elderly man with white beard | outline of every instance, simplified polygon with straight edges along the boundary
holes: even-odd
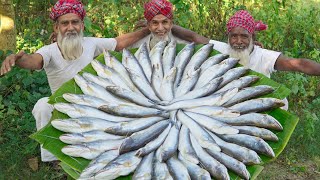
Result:
[[[264,49],[254,44],[255,31],[259,31],[267,29],[267,26],[260,21],[255,22],[254,18],[245,10],[238,11],[231,17],[227,23],[227,27],[228,43],[208,39],[190,30],[178,26],[174,26],[172,29],[173,33],[180,38],[186,40],[204,44],[210,43],[214,44],[214,49],[224,54],[228,54],[232,57],[240,59],[240,64],[253,70],[270,77],[271,73],[277,70],[282,71],[290,71],[301,72],[310,75],[320,76],[320,64],[314,61],[308,59],[287,57],[280,52]]]
[[[82,3],[77,0],[60,0],[51,8],[50,18],[55,22],[54,26],[54,30],[57,34],[57,42],[48,45],[41,48],[33,54],[27,54],[22,51],[16,54],[12,54],[5,59],[2,64],[0,74],[2,75],[7,73],[16,65],[22,68],[34,70],[40,70],[44,69],[46,73],[51,91],[53,93],[64,83],[73,78],[76,74],[93,60],[97,56],[103,52],[103,50],[120,50],[134,43],[151,32],[147,28],[131,33],[122,35],[115,38],[105,38],[83,37],[84,24],[83,20],[86,14],[84,9]],[[44,97],[36,103],[32,112],[35,118],[37,130],[38,130],[47,125],[50,120],[53,109],[52,105],[48,103],[48,97]],[[52,161],[57,159],[50,153],[41,148],[41,157],[42,161]]]
[[[177,37],[172,34],[171,30],[173,26],[173,9],[172,5],[169,1],[165,0],[151,0],[151,1],[144,4],[144,14],[145,20],[148,22],[141,21],[141,24],[137,26],[140,27],[145,27],[145,26],[149,29],[151,33],[129,47],[132,48],[136,48],[140,47],[141,44],[146,43],[149,51],[159,42],[161,41],[165,41],[169,42],[174,41],[179,44],[186,44],[190,42],[181,39]]]

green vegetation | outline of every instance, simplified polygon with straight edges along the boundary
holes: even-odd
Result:
[[[207,0],[170,0],[175,6],[175,23],[195,31],[212,39],[225,40],[225,24],[228,18],[238,9],[245,8],[249,10],[257,20],[262,20],[269,25],[268,31],[258,33],[258,40],[263,43],[266,48],[284,52],[287,56],[309,58],[320,62],[320,2],[316,0],[256,0],[246,1],[224,0],[217,1]],[[35,126],[35,121],[31,113],[33,106],[39,98],[50,95],[50,90],[44,72],[31,71],[14,68],[12,72],[0,78],[0,179],[64,179],[63,170],[56,170],[49,164],[40,162],[39,144],[28,137],[36,131]],[[264,179],[317,179],[320,175],[320,133],[320,103],[320,78],[308,76],[298,73],[276,72],[272,78],[292,90],[292,94],[288,97],[289,101],[289,112],[298,116],[300,120],[286,148],[276,161],[266,166],[259,178]],[[135,22],[143,18],[143,4],[148,0],[83,0],[88,12],[85,21],[86,29],[85,34],[89,36],[106,37],[114,37],[122,33],[133,31]],[[34,0],[14,0],[16,14],[17,42],[17,50],[24,50],[28,52],[34,52],[45,44],[49,44],[49,37],[52,30],[52,23],[49,19],[49,8],[57,1],[51,0],[38,1]],[[33,171],[30,166],[32,158],[38,158],[39,164],[38,170]],[[4,52],[0,50],[0,62],[11,52]]]

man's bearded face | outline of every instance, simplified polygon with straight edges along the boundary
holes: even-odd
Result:
[[[168,41],[169,39],[169,34],[171,31],[173,24],[172,20],[161,14],[157,14],[147,25],[148,27],[151,32],[152,38],[150,44],[151,49],[157,42],[162,41]]]
[[[252,34],[248,33],[248,31],[243,28],[239,27],[236,27],[230,31],[228,37],[229,51],[230,57],[237,58],[241,59],[239,63],[245,66],[248,66],[249,61],[250,57],[250,53],[252,52],[254,45],[253,46],[253,41]]]
[[[83,29],[84,27],[83,22],[77,14],[72,13],[68,13],[59,17],[56,23],[55,28],[58,32],[57,38],[57,42],[64,59],[69,60],[74,60],[80,57],[83,51],[82,43],[83,37]]]
[[[63,35],[60,30],[59,30],[57,38],[57,42],[61,51],[62,55],[63,55],[64,59],[69,60],[74,60],[78,58],[82,55],[83,49],[82,44],[83,36],[83,32],[81,29],[79,33],[75,30],[71,31],[68,31]]]

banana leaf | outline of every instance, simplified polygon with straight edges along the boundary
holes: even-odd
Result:
[[[61,150],[66,144],[60,141],[59,136],[64,133],[56,129],[49,123],[48,125],[31,135],[30,137],[42,144],[44,148],[48,150],[58,158],[61,162],[61,166],[68,175],[75,179],[77,179],[84,168],[88,165],[90,161],[83,158],[76,158],[68,156],[62,153]],[[278,108],[271,111],[265,112],[278,120],[283,127],[283,131],[273,131],[278,136],[279,140],[278,142],[267,141],[272,148],[276,156],[274,159],[266,156],[260,155],[263,163],[259,165],[246,166],[251,175],[251,179],[255,179],[263,169],[263,164],[273,161],[283,151],[291,136],[298,122],[298,118],[284,110]],[[262,74],[250,70],[249,74],[260,76],[260,80],[252,85],[270,85],[276,89],[273,93],[266,95],[266,97],[272,97],[280,99],[283,99],[290,94],[290,90],[284,86],[275,82]],[[66,102],[62,96],[65,93],[69,93],[82,94],[82,92],[73,79],[62,85],[50,98],[49,103],[53,104],[60,102]],[[56,119],[64,119],[69,118],[68,116],[55,110],[54,109],[51,120]],[[96,73],[90,64],[79,73],[87,72],[96,75]],[[111,52],[118,60],[122,60],[122,54],[118,52]],[[242,179],[230,171],[229,172],[231,180]],[[103,54],[96,58],[101,62],[104,63]],[[177,45],[177,53],[185,46],[183,45]],[[127,176],[118,178],[119,179],[131,179],[132,174]],[[212,51],[211,56],[220,53],[217,51]],[[202,47],[202,45],[197,45],[195,51]],[[132,49],[131,52],[134,52],[138,49]]]

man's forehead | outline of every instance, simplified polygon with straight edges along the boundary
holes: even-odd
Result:
[[[244,28],[239,26],[237,27],[232,28],[230,32],[228,33],[231,34],[243,34],[252,35],[248,32],[249,31]]]
[[[58,18],[57,20],[60,21],[76,20],[81,20],[81,18],[76,14],[72,13],[68,13],[59,17]]]
[[[167,20],[171,21],[171,19],[170,19],[165,16],[161,14],[157,14],[159,15],[154,16],[151,21],[163,21]]]

